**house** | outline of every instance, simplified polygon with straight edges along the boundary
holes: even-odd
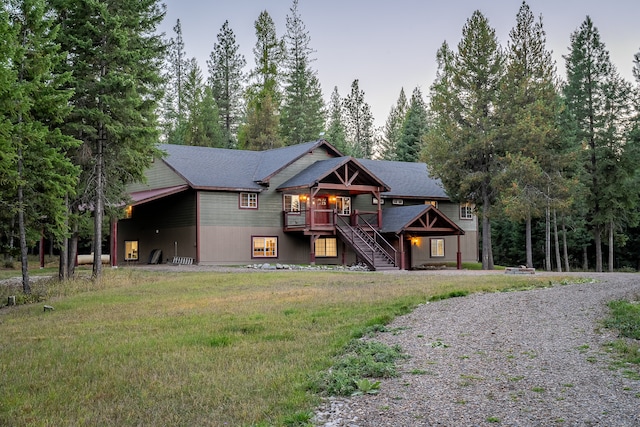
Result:
[[[452,203],[437,180],[429,177],[425,164],[359,159],[343,155],[326,140],[310,142],[261,152],[175,145],[159,145],[167,156],[155,160],[146,173],[146,183],[130,185],[131,203],[127,206],[125,218],[119,220],[114,231],[114,256],[118,263],[183,262],[205,265],[245,265],[250,263],[341,264],[365,263],[374,270],[415,268],[419,266],[449,262],[478,261],[478,223],[471,206]]]

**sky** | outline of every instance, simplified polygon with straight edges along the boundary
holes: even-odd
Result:
[[[312,66],[317,72],[326,102],[335,88],[343,98],[349,93],[352,82],[357,79],[373,114],[376,126],[383,126],[403,87],[408,98],[415,87],[419,87],[426,98],[436,73],[436,52],[445,40],[455,52],[462,35],[462,28],[475,10],[480,10],[495,30],[500,43],[505,48],[522,0],[299,0],[298,11],[309,33],[311,48],[315,51]],[[623,77],[632,82],[633,54],[640,52],[640,0],[528,0],[528,5],[536,17],[541,15],[547,36],[548,49],[552,51],[560,77],[564,78],[564,56],[568,53],[571,34],[578,29],[588,14],[596,26],[615,66]],[[164,0],[166,16],[159,30],[173,38],[176,21],[180,18],[187,57],[196,57],[206,77],[208,59],[223,24],[227,19],[247,63],[247,71],[255,67],[253,51],[256,41],[254,23],[263,10],[267,11],[275,23],[278,38],[286,33],[285,25],[293,0]]]

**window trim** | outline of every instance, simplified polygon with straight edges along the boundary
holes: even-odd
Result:
[[[336,196],[336,209],[338,211],[338,215],[342,215],[344,216],[351,215],[352,211],[352,198],[349,196]],[[345,212],[344,209],[338,210],[338,204],[338,199],[340,199],[342,204],[344,200],[348,200],[348,203],[349,207],[348,212]]]
[[[464,220],[472,220],[473,218],[473,210],[470,203],[466,202],[468,203],[460,204],[459,209],[459,219]],[[468,215],[463,215],[463,209],[468,210]]]
[[[283,211],[292,214],[300,214],[301,210],[301,203],[302,203],[300,195],[296,194],[283,194]],[[291,209],[294,205],[293,200],[297,198],[297,209]],[[290,198],[291,200],[289,204],[290,208],[288,210],[287,207],[286,198]]]
[[[429,240],[429,244],[430,258],[443,258],[446,256],[445,243],[445,239],[443,238],[430,238]],[[442,254],[439,254],[439,247],[438,242],[442,242],[441,247],[442,251]],[[434,253],[434,242],[436,245],[435,250],[436,248],[435,255]]]
[[[140,259],[139,240],[125,240],[124,243],[124,260],[127,261],[139,261]],[[133,247],[135,242],[135,249],[131,248],[131,253],[129,254],[127,250],[127,245],[131,243]]]
[[[274,259],[278,258],[279,249],[279,245],[278,236],[263,236],[255,235],[251,237],[251,259]],[[265,255],[256,255],[256,251],[255,242],[259,239],[263,239],[264,243],[264,249]],[[274,247],[274,255],[266,255],[268,245],[267,244],[267,239],[273,239],[275,244]]]
[[[240,192],[239,195],[239,201],[238,201],[240,210],[241,209],[258,209],[258,193],[248,192]],[[247,205],[243,205],[243,196],[246,195],[247,197]],[[255,199],[255,206],[252,206],[251,199]]]
[[[321,237],[316,239],[314,243],[314,253],[317,258],[338,258],[338,249],[337,238],[333,237]],[[335,249],[335,255],[331,254],[327,254],[327,241],[333,241],[333,249]],[[324,242],[324,252],[321,254],[318,253],[318,245],[319,240]]]

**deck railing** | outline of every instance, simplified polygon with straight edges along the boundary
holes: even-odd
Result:
[[[336,209],[314,209],[312,213],[310,209],[308,209],[297,212],[284,212],[284,228],[291,230],[298,229],[302,230],[307,229],[311,230],[318,229],[322,230],[335,228]]]

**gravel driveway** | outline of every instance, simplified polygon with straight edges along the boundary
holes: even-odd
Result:
[[[374,338],[389,345],[398,344],[411,357],[399,363],[399,377],[382,381],[379,394],[327,400],[316,412],[316,424],[322,426],[498,426],[640,426],[640,381],[624,377],[622,370],[610,368],[613,357],[603,345],[616,339],[611,331],[600,329],[599,321],[607,314],[606,301],[640,295],[640,274],[591,274],[598,280],[594,283],[568,285],[530,291],[471,295],[423,305],[389,325],[389,331]]]

